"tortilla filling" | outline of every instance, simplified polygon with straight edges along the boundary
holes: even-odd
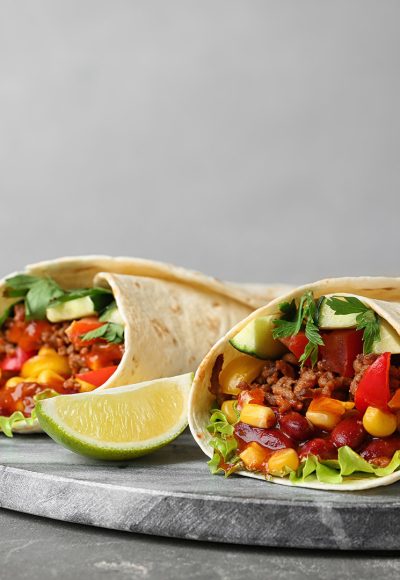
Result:
[[[64,291],[52,278],[41,278],[25,275],[17,275],[6,280],[3,296],[9,304],[0,319],[0,419],[14,415],[30,418],[37,400],[51,396],[91,391],[105,383],[116,370],[124,351],[124,327],[111,291],[107,289],[97,287]]]
[[[342,296],[322,297],[315,301],[311,292],[307,292],[299,300],[281,304],[279,314],[253,321],[229,343],[240,352],[224,361],[224,354],[217,357],[212,371],[210,388],[218,405],[212,410],[208,428],[214,453],[209,465],[212,473],[224,472],[226,476],[238,470],[257,472],[268,478],[289,476],[294,483],[313,478],[323,482],[341,483],[344,477],[384,476],[400,467],[400,341],[393,329],[358,298]],[[273,354],[269,360],[266,356],[268,350]]]

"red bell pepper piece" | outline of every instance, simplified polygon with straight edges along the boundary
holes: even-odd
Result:
[[[354,372],[353,364],[357,355],[363,353],[363,344],[362,340],[363,332],[352,329],[341,329],[321,333],[324,345],[319,347],[319,360],[324,360],[326,369],[345,377],[354,377]]]
[[[391,353],[385,352],[378,357],[373,364],[368,367],[358,385],[355,394],[355,406],[360,412],[365,412],[368,406],[372,406],[384,410],[388,410],[388,403],[390,399],[389,378],[390,363]]]
[[[49,322],[45,321],[30,321],[26,326],[23,332],[18,341],[18,345],[26,352],[37,350],[39,349],[42,343],[42,336],[43,332],[50,331],[52,330],[52,326]]]
[[[281,338],[280,341],[295,355],[298,360],[304,352],[306,346],[308,342],[308,340],[303,331],[293,336],[285,338]]]
[[[81,347],[88,346],[95,343],[99,341],[103,342],[103,339],[94,339],[87,341],[82,340],[82,335],[86,334],[104,325],[106,323],[98,321],[98,318],[92,317],[88,317],[72,322],[70,326],[67,328],[66,333],[73,344],[77,347]]]
[[[15,354],[6,356],[1,363],[1,369],[5,371],[20,371],[24,363],[30,358],[34,355],[34,352],[25,352],[22,348],[18,346],[15,351]]]
[[[102,385],[110,378],[117,368],[117,364],[116,366],[105,367],[101,369],[84,373],[78,374],[74,377],[76,378],[93,385],[97,387]]]

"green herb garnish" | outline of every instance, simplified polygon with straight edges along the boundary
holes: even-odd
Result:
[[[124,339],[124,328],[122,325],[110,322],[104,324],[98,328],[91,331],[80,336],[83,341],[88,341],[99,338],[102,338],[108,342],[115,343],[122,343]]]
[[[313,367],[318,359],[318,347],[324,343],[318,329],[318,318],[320,303],[320,299],[317,303],[314,299],[312,291],[307,291],[301,297],[297,308],[294,300],[290,303],[284,302],[279,305],[279,308],[282,313],[282,317],[273,321],[275,326],[272,333],[274,339],[289,337],[297,335],[303,327],[308,342],[302,355],[299,360],[302,366],[309,358]]]
[[[372,352],[374,342],[380,339],[380,330],[379,317],[372,309],[365,305],[356,297],[349,296],[347,297],[332,297],[327,299],[327,305],[338,315],[356,314],[357,330],[364,330],[363,335],[363,351],[365,355]]]
[[[6,288],[5,295],[9,297],[24,297],[25,303],[25,315],[27,320],[42,320],[46,318],[46,310],[49,305],[54,299],[59,298],[65,294],[59,285],[51,278],[42,278],[21,274],[19,274],[10,278],[6,279]]]
[[[213,435],[210,444],[214,450],[213,458],[208,463],[210,470],[212,474],[223,473],[227,476],[241,468],[240,458],[237,453],[238,444],[234,436],[234,426],[228,422],[224,413],[218,409],[211,410],[210,422],[206,429]],[[239,419],[239,413],[237,415]]]
[[[113,295],[111,290],[105,288],[99,287],[92,287],[94,288],[83,289],[79,289],[71,290],[65,293],[61,296],[52,302],[52,306],[56,306],[63,303],[73,300],[85,297],[90,297],[94,305],[95,311],[100,312],[109,305],[109,303],[113,301]]]

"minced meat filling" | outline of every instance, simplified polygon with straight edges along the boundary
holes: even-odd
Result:
[[[281,414],[290,410],[300,411],[307,408],[311,400],[317,396],[325,396],[343,400],[353,400],[356,389],[365,371],[377,358],[377,354],[357,355],[353,365],[355,373],[353,378],[344,377],[326,369],[323,361],[319,361],[314,368],[304,366],[300,368],[297,360],[290,352],[281,359],[273,361],[266,361],[264,366],[259,375],[251,384],[240,382],[237,387],[242,390],[249,390],[253,388],[260,387],[264,390],[266,403],[273,407],[277,407]],[[400,367],[391,364],[390,371],[390,388],[393,392],[400,387]]]

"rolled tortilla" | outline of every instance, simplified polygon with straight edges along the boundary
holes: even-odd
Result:
[[[207,456],[211,458],[213,454],[213,449],[210,445],[211,437],[206,428],[210,418],[210,411],[213,407],[214,398],[209,389],[212,370],[218,356],[223,354],[224,366],[234,359],[244,355],[230,345],[229,341],[250,322],[262,316],[273,315],[279,318],[281,314],[279,304],[284,301],[290,301],[294,298],[298,299],[306,290],[312,290],[315,298],[325,295],[334,294],[341,294],[357,296],[362,298],[363,303],[370,307],[381,317],[400,335],[400,278],[374,277],[360,277],[358,278],[345,278],[327,279],[303,286],[291,291],[280,297],[273,300],[267,305],[257,310],[235,326],[213,346],[200,365],[195,376],[189,404],[189,424],[193,437]],[[383,477],[370,477],[366,478],[346,477],[343,483],[338,484],[315,482],[305,482],[293,484],[288,478],[272,477],[268,480],[277,484],[289,486],[293,485],[316,489],[347,491],[360,490],[388,485],[400,479],[400,471],[396,471],[391,474]],[[265,480],[264,475],[240,470],[238,474],[248,477]]]
[[[197,272],[162,263],[132,258],[114,258],[106,256],[87,256],[57,259],[28,266],[24,273],[36,276],[50,276],[64,289],[92,287],[94,285],[112,288],[119,311],[125,323],[125,352],[117,370],[101,389],[114,387],[194,371],[202,358],[220,336],[226,333],[229,328],[256,308],[280,293],[285,286],[277,285],[268,286],[225,283]],[[19,422],[14,429],[19,432],[33,432],[39,430],[38,424],[31,426]],[[1,312],[16,299],[1,297],[0,304]]]

